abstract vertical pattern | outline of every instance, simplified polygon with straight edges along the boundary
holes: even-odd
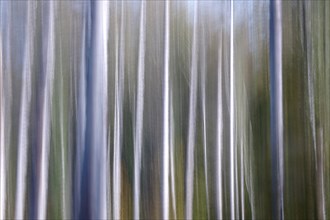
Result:
[[[329,62],[330,38],[330,3],[326,1],[290,0],[240,1],[198,1],[184,0],[178,1],[86,0],[82,1],[0,1],[0,219],[328,219],[330,208],[330,70]]]

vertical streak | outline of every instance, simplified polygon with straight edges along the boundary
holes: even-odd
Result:
[[[66,173],[65,164],[66,160],[65,153],[65,149],[64,130],[64,104],[63,79],[63,68],[62,59],[60,59],[60,71],[61,87],[62,85],[61,91],[60,110],[60,129],[61,135],[60,133],[61,141],[61,156],[62,180],[62,207],[62,218],[64,219],[68,219],[67,215],[66,198]],[[60,57],[62,54],[62,44],[61,37],[60,38],[60,44],[59,42]]]
[[[306,13],[307,13],[306,9],[311,7],[310,5],[311,3],[306,0],[303,3],[303,18],[304,28],[305,50],[305,54],[306,53],[305,57],[307,64],[308,87],[308,98],[309,104],[310,118],[310,122],[312,129],[313,146],[314,148],[315,161],[317,160],[316,145],[316,133],[315,118],[315,114],[314,93],[314,79],[312,73],[312,66],[311,62],[312,58],[311,59],[312,53],[311,47],[312,45],[312,40],[309,33],[311,33],[312,30],[311,25],[311,19],[309,16],[307,20]],[[317,167],[317,162],[316,164],[316,169]],[[309,4],[309,7],[306,5]]]
[[[18,151],[17,166],[16,198],[15,211],[15,219],[24,219],[25,200],[26,188],[27,165],[28,157],[27,159],[28,149],[28,137],[29,119],[31,96],[31,86],[32,64],[33,44],[32,46],[34,31],[34,25],[32,24],[34,21],[34,12],[31,10],[34,10],[34,2],[27,2],[27,14],[25,34],[24,64],[23,65],[22,80],[21,103],[21,107],[19,123]]]
[[[326,207],[329,207],[329,197],[326,195],[329,195],[329,180],[330,182],[329,173],[329,154],[328,152],[328,156],[325,156],[328,151],[329,153],[329,144],[325,149],[325,145],[323,143],[322,150],[323,154],[322,163],[323,168],[322,175],[322,193],[323,219],[328,219],[330,210]],[[329,25],[330,19],[330,2],[328,1],[324,1],[324,12],[325,16],[324,29],[324,58],[325,68],[324,66],[325,71],[325,75],[328,76],[326,79],[329,80],[330,69],[329,60],[330,56],[329,52],[330,52],[329,44],[330,28],[329,29],[330,23]],[[327,87],[327,94],[329,94],[329,87]],[[323,137],[323,132],[322,134],[322,139]]]
[[[92,115],[90,116],[92,121],[92,145],[90,146],[92,151],[92,178],[91,183],[92,200],[90,204],[92,209],[92,218],[97,219],[107,219],[107,199],[106,195],[108,166],[107,165],[107,117],[108,84],[108,50],[107,45],[108,41],[109,1],[96,1],[94,7],[95,7],[95,11],[93,23],[94,33],[92,44],[93,49],[92,66],[92,107]]]
[[[234,83],[235,79],[234,72],[234,33],[233,29],[234,21],[234,15],[233,17],[234,9],[233,11],[234,6],[234,2],[235,1],[231,0],[230,8],[231,10],[230,31],[230,181],[231,213],[231,219],[235,219],[235,166],[235,160],[234,156],[235,150],[235,138],[234,140],[235,134],[235,105],[234,100],[235,102],[234,95],[235,97],[234,90]]]
[[[110,168],[111,160],[111,149],[110,144],[111,142],[110,129],[108,129],[108,134],[107,151],[107,166],[109,166],[109,168],[107,172],[107,183],[108,181],[107,188],[107,206],[108,214],[107,214],[109,219],[112,219],[112,211],[111,194],[111,172]]]
[[[64,131],[63,127],[64,123],[64,113],[63,100],[61,100],[61,111],[60,115],[61,131],[61,159],[62,177],[62,208],[63,216],[62,214],[63,219],[65,219],[67,218],[66,203],[66,173],[65,164],[66,160],[65,153],[65,148]],[[62,98],[63,96],[63,91],[61,96]],[[63,80],[62,78],[62,82],[63,84]],[[62,88],[63,90],[63,87]]]
[[[240,212],[239,205],[239,188],[238,171],[238,144],[236,143],[234,150],[234,159],[235,163],[234,165],[235,169],[234,173],[235,173],[235,205],[235,216],[237,216],[237,218],[240,218],[240,215],[239,210]],[[237,120],[235,120],[235,127],[237,127]]]
[[[194,172],[194,165],[195,131],[195,127],[196,121],[195,123],[196,114],[197,82],[197,34],[198,32],[197,27],[198,17],[197,19],[198,13],[198,1],[194,1],[194,18],[193,31],[192,54],[190,88],[189,112],[189,121],[187,147],[187,159],[186,182],[186,219],[192,219],[193,204]]]
[[[207,132],[206,119],[206,69],[206,46],[203,46],[203,52],[202,50],[203,56],[202,63],[201,82],[202,86],[201,90],[202,104],[202,111],[203,131],[203,140],[204,160],[205,184],[207,186],[205,187],[206,193],[206,201],[207,213],[208,219],[210,219],[210,215],[209,196],[209,190],[208,185],[209,187],[208,180],[208,162],[207,157],[208,159],[207,148],[207,137],[206,130]],[[205,38],[205,28],[203,25],[203,43],[206,43]]]
[[[120,152],[120,147],[118,142],[120,138],[119,130],[118,109],[119,105],[118,101],[119,83],[118,59],[118,21],[117,16],[118,18],[118,12],[117,3],[116,1],[115,16],[115,101],[114,122],[114,145],[113,178],[113,200],[117,202],[113,204],[113,218],[115,219],[119,219],[120,217],[120,162],[118,157],[120,156],[119,150]]]
[[[85,146],[86,124],[86,68],[87,64],[86,60],[87,42],[88,42],[87,38],[88,34],[86,33],[88,28],[88,14],[87,3],[83,5],[84,14],[83,12],[83,24],[82,35],[81,48],[82,46],[81,53],[81,59],[80,63],[81,73],[79,78],[78,95],[77,118],[77,143],[75,169],[75,184],[74,213],[75,218],[78,218],[80,212],[81,194],[82,181],[83,161],[84,156],[85,152]]]
[[[273,215],[274,219],[284,219],[283,198],[284,165],[283,142],[283,105],[282,72],[282,23],[281,4],[281,0],[272,0],[270,3],[270,63],[271,85],[271,125],[272,171],[272,184],[273,207]]]
[[[139,46],[138,69],[137,96],[137,105],[136,112],[137,110],[136,119],[136,129],[134,155],[134,219],[140,219],[140,186],[141,164],[142,140],[143,138],[143,122],[144,100],[144,83],[145,61],[145,40],[146,42],[145,35],[146,22],[145,13],[146,13],[145,6],[146,2],[143,0],[141,3],[140,27]]]
[[[165,39],[164,74],[164,119],[163,150],[163,205],[163,219],[168,219],[169,217],[169,160],[169,156],[170,146],[169,139],[170,141],[169,120],[169,114],[170,110],[169,103],[169,86],[170,77],[169,68],[170,62],[169,57],[170,35],[169,30],[170,24],[169,15],[170,5],[170,1],[166,0],[165,7]]]
[[[222,154],[223,132],[223,119],[222,104],[223,106],[222,97],[222,37],[220,40],[220,45],[218,53],[218,104],[217,111],[218,109],[217,115],[218,119],[217,126],[218,140],[217,147],[217,189],[218,209],[218,218],[221,219],[223,218],[223,214],[222,209],[223,211],[222,196]]]
[[[100,45],[101,49],[103,53],[103,63],[100,63],[101,69],[103,65],[103,68],[100,85],[103,81],[103,87],[101,92],[103,108],[101,113],[102,115],[101,124],[102,122],[102,148],[100,151],[102,159],[101,164],[102,168],[101,179],[101,188],[100,197],[101,203],[99,212],[101,219],[108,219],[109,217],[107,214],[108,205],[107,198],[107,186],[109,185],[107,175],[110,171],[109,164],[107,158],[107,142],[108,130],[107,132],[108,124],[108,93],[108,44],[109,22],[109,1],[103,1],[99,3],[102,10],[102,14],[101,18],[102,22],[102,45]],[[95,171],[97,172],[97,166]]]
[[[176,219],[177,219],[176,205],[176,201],[175,182],[175,169],[174,154],[175,128],[174,120],[173,103],[173,94],[171,91],[170,113],[170,163],[171,171],[170,169],[171,183],[172,202],[173,211],[174,215],[173,218]]]
[[[124,72],[124,26],[124,1],[122,1],[121,15],[121,19],[120,50],[120,55],[118,51],[119,49],[118,24],[118,7],[116,1],[115,29],[116,58],[115,77],[115,104],[114,137],[114,155],[113,178],[113,201],[117,201],[113,203],[113,219],[120,219],[121,199],[121,155],[122,121],[122,105]]]
[[[1,85],[1,92],[2,94],[1,99],[2,105],[0,106],[1,110],[1,132],[0,136],[1,140],[0,144],[1,144],[0,148],[1,152],[0,159],[1,159],[0,164],[1,177],[0,186],[0,200],[2,212],[0,215],[6,217],[7,191],[7,187],[9,175],[7,166],[9,166],[6,156],[9,152],[10,141],[11,137],[11,118],[12,102],[11,61],[12,56],[11,55],[11,33],[10,28],[12,23],[11,20],[11,14],[12,6],[11,2],[3,2],[2,0],[1,5],[1,26],[5,24],[4,33],[1,28],[1,34],[4,40],[1,43],[1,54],[2,58],[1,62],[2,66]],[[3,22],[5,16],[6,20],[6,23]]]
[[[245,205],[244,182],[244,173],[245,175],[244,168],[244,146],[245,140],[244,142],[242,138],[241,140],[241,150],[240,154],[241,158],[239,159],[241,159],[240,163],[241,163],[240,169],[241,173],[241,219],[244,220],[245,218]],[[245,139],[245,134],[244,137]]]
[[[108,1],[104,1],[102,6],[103,10],[103,25],[102,29],[103,33],[103,47],[104,61],[103,59],[104,65],[104,71],[102,77],[103,82],[104,80],[103,95],[103,113],[102,111],[103,117],[103,143],[104,145],[102,150],[102,154],[104,154],[104,158],[103,171],[104,171],[102,179],[102,186],[104,191],[102,196],[102,200],[103,204],[102,209],[102,213],[101,217],[107,219],[111,219],[110,213],[107,211],[110,206],[108,196],[108,190],[110,183],[110,158],[108,155],[108,151],[110,152],[109,146],[110,138],[108,127],[108,69],[109,71],[108,64],[108,38],[109,34],[110,2]]]
[[[0,220],[5,219],[6,217],[6,187],[6,154],[4,136],[4,104],[3,97],[4,99],[3,90],[3,72],[2,51],[2,32],[0,29],[0,178],[1,176],[0,185]]]
[[[278,142],[279,154],[279,168],[280,180],[279,189],[281,212],[281,218],[284,219],[284,203],[283,199],[284,195],[283,196],[284,190],[284,166],[283,131],[283,91],[282,84],[283,86],[282,71],[282,21],[281,0],[277,0],[276,4],[277,10],[277,16],[276,16],[278,21],[276,27],[278,35],[276,39],[276,47],[278,51],[276,61],[276,65],[278,69],[277,79],[278,95],[277,99],[278,107],[278,116],[277,120],[279,124],[278,125],[278,138],[279,144]]]
[[[44,97],[43,103],[42,122],[42,134],[41,157],[41,167],[39,183],[38,207],[37,218],[40,219],[45,219],[46,217],[47,202],[48,180],[49,157],[50,147],[50,124],[51,122],[50,117],[52,106],[52,86],[54,74],[55,61],[54,52],[55,48],[54,33],[54,16],[55,10],[54,6],[55,2],[50,0],[49,4],[48,33],[47,51],[46,58],[45,80]]]
[[[319,208],[320,212],[319,213],[319,218],[325,220],[326,218],[325,198],[324,189],[324,153],[323,155],[324,149],[324,143],[323,134],[323,130],[321,127],[320,132],[320,143],[319,148],[320,148],[318,157],[319,157],[317,162],[319,167],[318,168],[317,174],[318,176],[318,183],[316,187],[318,187],[319,188],[318,193],[319,195],[318,196],[320,201]]]
[[[12,61],[11,50],[11,26],[12,22],[11,19],[12,3],[1,1],[0,6],[1,14],[2,18],[0,22],[1,23],[2,39],[2,72],[2,104],[1,108],[2,114],[2,123],[3,127],[2,134],[2,139],[0,143],[4,148],[4,158],[2,167],[5,171],[5,176],[3,184],[3,191],[5,191],[5,194],[1,194],[6,197],[8,190],[4,190],[9,182],[7,178],[10,178],[11,175],[7,172],[8,168],[10,165],[10,161],[6,160],[6,156],[10,151],[11,129],[12,101],[12,78],[11,65]],[[6,211],[6,205],[8,205],[8,202],[4,201],[2,202],[7,203],[1,208]],[[4,210],[3,215],[6,214]]]

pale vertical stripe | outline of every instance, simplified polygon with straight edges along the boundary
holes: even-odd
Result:
[[[136,130],[134,149],[134,219],[140,219],[140,186],[141,164],[142,143],[143,139],[143,122],[144,100],[144,89],[145,55],[145,45],[146,37],[145,39],[146,20],[145,16],[146,10],[145,8],[146,2],[142,0],[141,4],[140,19],[140,25],[139,48],[138,60],[137,93],[136,122],[135,127],[136,125],[135,132]]]
[[[279,168],[279,188],[280,206],[281,218],[284,218],[284,203],[283,199],[284,195],[283,196],[284,190],[284,163],[283,140],[283,92],[282,81],[283,83],[282,76],[282,5],[281,0],[275,0],[276,13],[275,16],[275,36],[276,34],[275,41],[275,65],[277,70],[276,75],[277,98],[276,102],[278,107],[277,111],[278,129],[278,134]]]
[[[207,72],[206,67],[206,46],[204,46],[202,52],[202,61],[201,66],[202,64],[201,70],[202,68],[201,77],[201,90],[202,108],[202,112],[203,132],[203,140],[204,160],[204,164],[205,180],[206,188],[205,186],[206,194],[206,201],[207,215],[209,220],[210,218],[210,211],[209,200],[209,196],[208,169],[208,164],[207,143],[207,135],[206,114],[206,76]],[[205,35],[206,37],[205,31],[205,27],[203,24],[202,40],[203,44],[206,44]],[[218,60],[218,64],[219,66],[219,62]]]
[[[60,57],[60,73],[61,85],[61,89],[60,114],[60,123],[61,151],[61,164],[62,172],[61,179],[62,187],[61,191],[62,195],[62,216],[63,220],[68,218],[67,214],[66,199],[66,173],[65,164],[66,160],[65,153],[65,145],[64,122],[64,93],[63,88],[64,90],[63,67],[62,60]],[[61,37],[58,39],[60,40],[59,47],[60,52],[59,52],[61,57],[62,53],[62,44]]]
[[[231,219],[235,219],[235,166],[235,138],[235,105],[234,100],[235,102],[234,95],[235,97],[234,90],[234,84],[235,80],[234,71],[234,33],[233,29],[234,21],[233,11],[234,5],[234,0],[231,0],[230,5],[231,16],[230,17],[230,193],[231,203],[230,208],[231,212]]]
[[[120,44],[119,46],[118,25],[118,4],[116,1],[115,30],[115,58],[115,106],[114,129],[114,155],[113,178],[113,201],[117,201],[113,203],[113,219],[120,219],[121,203],[121,155],[122,121],[122,104],[124,80],[124,18],[124,1],[122,1],[121,10]]]
[[[92,120],[92,167],[91,165],[92,173],[92,185],[91,183],[92,200],[90,204],[92,211],[92,218],[99,219],[107,219],[107,185],[107,174],[108,170],[107,161],[107,116],[108,84],[108,47],[107,49],[108,41],[109,15],[109,1],[95,1],[95,9],[94,36],[92,44],[93,50],[92,65],[93,69],[92,76],[92,97],[92,113],[93,111]]]
[[[245,218],[245,199],[244,184],[245,180],[244,177],[245,173],[244,166],[244,151],[245,137],[245,133],[244,135],[241,139],[241,153],[240,151],[241,159],[240,163],[241,179],[241,219],[244,220]]]
[[[197,55],[198,50],[197,46],[197,42],[198,26],[197,28],[198,20],[198,1],[194,1],[194,16],[193,31],[192,54],[190,86],[189,112],[188,138],[187,143],[188,143],[187,148],[187,159],[186,182],[186,219],[192,219],[193,215],[193,206],[194,174],[194,152],[195,144],[196,112],[197,87]]]
[[[164,131],[163,138],[163,205],[163,219],[169,219],[169,160],[170,142],[170,138],[169,111],[170,113],[169,104],[169,86],[170,77],[169,68],[170,62],[169,57],[170,35],[169,31],[170,23],[169,16],[170,4],[169,0],[166,0],[165,5],[165,43],[164,66],[164,118],[163,133]]]
[[[46,57],[45,82],[43,102],[42,121],[42,134],[41,157],[41,169],[39,177],[39,185],[38,204],[37,219],[45,219],[47,212],[47,205],[48,183],[49,160],[50,144],[50,127],[51,121],[50,117],[52,108],[52,92],[53,82],[55,63],[55,38],[54,27],[55,1],[48,1],[49,6],[48,31],[47,52]]]
[[[222,89],[222,38],[220,38],[220,44],[218,52],[218,102],[217,111],[218,109],[217,116],[218,117],[217,128],[218,135],[217,142],[217,182],[218,180],[217,188],[218,210],[218,218],[221,219],[223,218],[223,211],[222,190],[222,155],[223,133],[223,114]]]

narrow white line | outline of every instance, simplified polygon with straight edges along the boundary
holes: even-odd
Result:
[[[235,1],[231,0],[230,9],[231,13],[230,28],[230,181],[231,213],[231,219],[235,219],[235,166],[235,157],[234,159],[235,145],[235,113],[234,84],[235,79],[234,72],[234,33],[233,29],[234,23],[234,18],[233,14],[234,2]]]
[[[164,76],[164,119],[163,150],[163,205],[163,219],[169,219],[169,156],[170,146],[169,139],[170,141],[169,122],[169,85],[170,78],[169,67],[170,63],[169,62],[169,55],[170,35],[169,31],[170,21],[169,19],[170,1],[166,0],[165,7],[165,43]]]

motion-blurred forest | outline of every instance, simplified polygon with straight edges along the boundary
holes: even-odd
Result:
[[[69,219],[164,219],[232,219],[270,219],[274,217],[272,188],[274,184],[272,162],[274,155],[271,150],[271,108],[270,43],[270,1],[141,1],[0,1],[0,219],[28,218]],[[289,0],[280,2],[282,42],[283,131],[283,179],[283,219],[330,219],[330,1]]]

